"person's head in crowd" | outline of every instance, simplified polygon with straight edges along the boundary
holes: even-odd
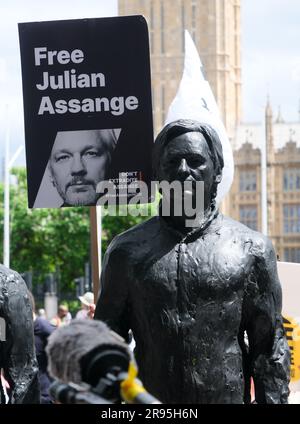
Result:
[[[62,319],[66,317],[67,317],[67,316],[69,312],[68,306],[63,304],[61,304],[60,306],[59,304],[58,310],[58,314],[57,314],[60,319]]]
[[[106,180],[111,162],[112,154],[116,146],[117,140],[116,130],[112,129],[98,130],[62,131],[58,132],[52,149],[49,163],[49,167],[52,183],[63,201],[63,205],[70,206],[96,205],[99,195],[96,191],[98,182]]]
[[[87,292],[83,294],[85,295],[79,296],[79,299],[81,303],[81,308],[82,309],[77,312],[76,317],[78,319],[93,319],[95,310],[94,295],[92,292]]]
[[[50,323],[54,326],[58,327],[62,325],[66,325],[69,324],[70,320],[70,315],[69,311],[68,306],[64,304],[61,304],[58,306],[57,315],[50,320]]]
[[[39,308],[38,311],[38,316],[42,318],[46,318],[46,313],[44,308]]]
[[[90,306],[94,304],[94,294],[91,292],[87,292],[83,294],[85,295],[79,296],[79,301],[80,299],[82,309],[88,310],[90,307]]]

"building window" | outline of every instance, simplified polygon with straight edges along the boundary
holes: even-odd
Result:
[[[162,125],[166,124],[165,123],[165,87],[163,84],[161,87],[161,108],[162,116],[161,114],[162,121]]]
[[[154,105],[155,93],[155,89],[153,85],[151,87],[151,95],[152,103],[152,107],[154,110]]]
[[[297,205],[284,205],[283,208],[284,230],[284,233],[287,234],[300,233],[300,204],[295,204]]]
[[[255,192],[257,188],[256,177],[256,172],[254,171],[241,171],[240,174],[240,191],[243,192]]]
[[[284,260],[287,262],[293,262],[300,263],[300,248],[285,248],[284,251]]]
[[[155,124],[156,120],[156,116],[155,99],[155,89],[153,85],[152,86],[151,90],[152,96],[152,103],[153,119],[153,125],[154,129],[156,128]]]
[[[194,1],[192,1],[192,37],[195,43],[196,41],[196,30],[197,26],[196,13],[196,2]]]
[[[292,169],[289,169],[284,171],[283,182],[283,188],[285,192],[292,191],[300,191],[300,169],[296,168]]]
[[[240,222],[252,229],[257,231],[257,210],[256,206],[252,205],[242,205],[244,206],[240,206]]]
[[[181,18],[182,36],[182,53],[186,52],[185,51],[185,10],[184,1],[182,1],[181,8]]]
[[[160,6],[161,24],[161,53],[164,54],[165,52],[164,34],[164,7],[163,2],[162,0]]]
[[[150,36],[151,54],[155,53],[154,52],[154,8],[153,1],[151,1],[150,6]]]

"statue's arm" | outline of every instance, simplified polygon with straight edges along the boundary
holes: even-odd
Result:
[[[11,387],[10,402],[18,404],[21,403],[40,403],[39,397],[38,366],[36,358],[34,343],[33,317],[32,310],[25,283],[17,273],[13,273],[14,277],[13,281],[8,281],[8,292],[7,301],[5,307],[6,333],[4,369],[4,374]]]
[[[275,404],[288,403],[290,370],[290,354],[283,326],[281,311],[282,307],[282,295],[281,286],[278,278],[276,258],[272,243],[265,237],[258,247],[254,247],[253,252],[255,259],[253,271],[249,276],[246,288],[243,308],[244,322],[244,327],[247,333],[249,344],[248,362],[247,366],[253,378],[255,387],[255,398],[257,403],[270,403]]]
[[[100,286],[100,295],[96,307],[94,319],[100,320],[106,322],[109,327],[123,337],[128,342],[128,332],[130,328],[129,288],[128,279],[128,266],[125,252],[120,249],[114,243],[110,246],[104,257],[102,268]]]

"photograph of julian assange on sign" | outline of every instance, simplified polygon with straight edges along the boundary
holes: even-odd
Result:
[[[87,206],[96,205],[101,193],[97,193],[97,186],[99,182],[107,180],[113,153],[116,147],[118,138],[120,133],[120,129],[104,129],[100,130],[62,131],[57,133],[48,163],[33,207],[45,206],[49,204],[49,207],[74,206]]]
[[[108,181],[115,185],[115,197],[109,202],[119,204],[121,195],[128,201],[137,194],[132,191],[133,183],[145,182],[150,188],[151,180],[151,156],[153,144],[153,132],[149,48],[148,31],[145,19],[139,16],[26,23],[19,24],[19,31],[22,73],[28,191],[28,207],[48,207],[89,206],[96,205],[103,193],[96,189],[100,182]],[[125,191],[130,184],[130,195]],[[153,200],[144,198],[141,203]]]

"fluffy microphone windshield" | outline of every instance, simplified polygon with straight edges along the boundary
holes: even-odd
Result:
[[[61,327],[54,331],[48,339],[46,350],[49,359],[48,370],[51,376],[66,383],[71,382],[78,383],[82,382],[81,359],[97,348],[105,347],[112,347],[122,351],[130,358],[130,352],[126,343],[120,336],[110,330],[105,323],[100,321],[86,320],[78,320],[74,319],[69,325]]]

